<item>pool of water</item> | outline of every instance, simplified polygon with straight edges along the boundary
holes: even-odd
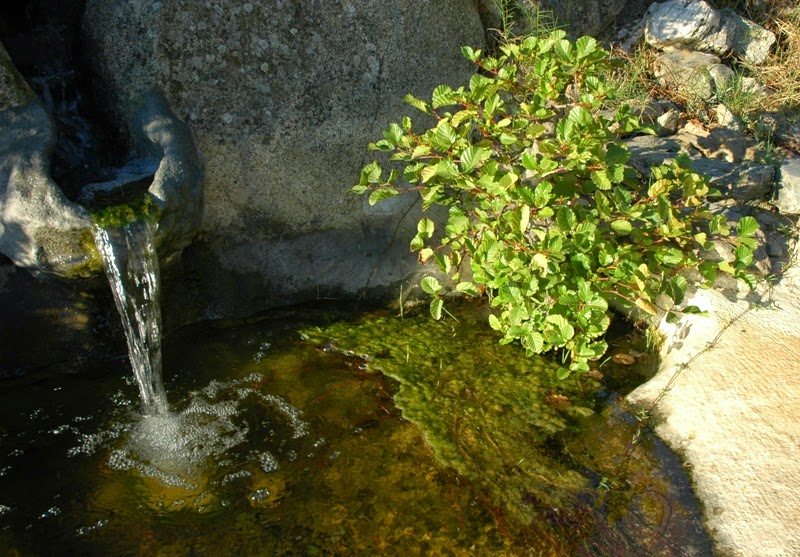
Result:
[[[141,417],[137,390],[125,359],[76,365],[73,374],[39,374],[0,383],[0,555],[197,556],[234,555],[484,555],[488,556],[659,555],[711,555],[710,543],[679,462],[656,439],[638,433],[637,423],[620,408],[611,389],[603,381],[561,384],[551,378],[552,361],[530,362],[515,347],[498,345],[480,307],[454,309],[455,318],[436,324],[428,316],[363,310],[348,305],[293,309],[246,321],[205,323],[185,328],[164,339],[165,381],[172,411],[168,416]]]

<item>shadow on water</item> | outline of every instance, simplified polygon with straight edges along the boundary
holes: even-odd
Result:
[[[326,555],[647,556],[711,555],[710,544],[680,464],[655,438],[643,437],[632,452],[631,443],[637,424],[598,384],[560,384],[547,377],[548,362],[531,364],[515,348],[498,346],[479,309],[460,308],[457,322],[433,323],[428,316],[396,316],[329,306],[271,313],[266,319],[193,325],[164,339],[164,377],[172,411],[169,416],[141,417],[136,385],[124,360],[88,364],[68,378],[62,374],[4,382],[0,391],[0,538],[0,554],[27,556],[54,555]]]

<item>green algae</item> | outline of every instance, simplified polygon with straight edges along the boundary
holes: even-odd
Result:
[[[151,195],[147,194],[139,198],[128,203],[115,205],[91,211],[91,215],[94,223],[101,228],[121,227],[139,220],[146,220],[155,221],[158,219],[159,209]]]
[[[404,418],[415,424],[433,449],[438,460],[490,494],[491,499],[519,524],[528,525],[541,509],[571,507],[580,493],[590,489],[585,477],[544,450],[543,446],[567,430],[576,418],[594,413],[578,385],[557,380],[558,364],[544,357],[530,358],[516,347],[499,345],[495,336],[485,325],[484,316],[457,310],[456,319],[435,322],[426,315],[397,317],[393,316],[372,317],[355,323],[337,323],[325,328],[306,329],[304,333],[309,339],[365,359],[369,369],[383,373],[400,383],[394,399]]]

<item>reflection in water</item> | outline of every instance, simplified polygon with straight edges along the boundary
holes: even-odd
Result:
[[[142,416],[137,412],[136,387],[119,362],[81,370],[79,375],[5,384],[0,393],[2,435],[0,457],[0,546],[23,555],[409,555],[518,556],[541,555],[655,556],[710,555],[710,547],[679,466],[653,441],[645,438],[631,454],[630,441],[635,426],[621,412],[583,417],[561,413],[566,429],[554,435],[533,434],[543,458],[582,478],[576,496],[563,491],[560,506],[544,506],[531,497],[521,501],[532,521],[524,526],[480,477],[443,463],[440,453],[449,445],[432,446],[433,434],[403,416],[393,401],[398,397],[410,404],[409,386],[375,371],[394,357],[414,359],[411,351],[352,354],[324,325],[328,340],[301,340],[301,331],[317,330],[312,325],[338,321],[376,328],[384,317],[366,314],[356,323],[350,313],[319,309],[311,312],[279,313],[258,323],[196,325],[170,337],[164,346],[166,381],[173,398],[171,414]],[[443,422],[460,424],[454,450],[470,455],[481,446],[502,448],[512,486],[531,484],[519,477],[528,449],[507,447],[503,436],[474,422],[450,416]],[[511,347],[498,348],[491,333],[480,332],[458,348],[460,362],[497,362],[510,357]],[[500,401],[487,401],[479,388],[442,380],[440,394],[468,397],[452,408],[477,413],[477,394],[489,408]],[[429,319],[405,316],[407,339],[412,329],[432,326]],[[440,355],[427,348],[437,370]],[[465,327],[479,322],[459,314]]]

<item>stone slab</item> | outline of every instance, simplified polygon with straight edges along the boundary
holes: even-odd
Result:
[[[705,506],[705,518],[719,555],[730,557],[791,557],[800,555],[800,444],[800,271],[794,266],[772,292],[748,293],[736,291],[735,286],[723,291],[699,291],[691,301],[710,312],[707,316],[689,315],[674,326],[662,324],[661,331],[668,336],[662,350],[662,366],[657,376],[630,394],[629,401],[646,406],[661,397],[654,412],[658,422],[656,432],[683,456],[692,476],[697,494]],[[759,297],[767,306],[749,310],[749,302]],[[689,365],[682,372],[676,373],[684,363]]]

